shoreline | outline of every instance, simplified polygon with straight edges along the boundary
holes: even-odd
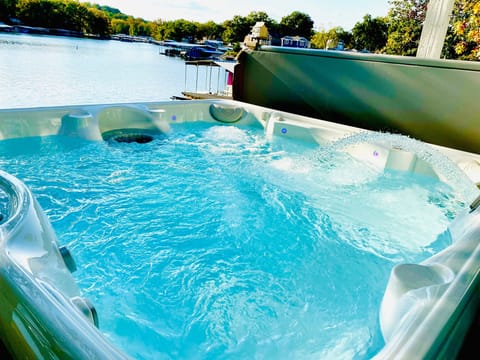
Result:
[[[78,38],[87,38],[101,40],[115,40],[127,42],[152,43],[160,46],[160,42],[157,41],[150,37],[137,36],[133,36],[122,34],[118,34],[107,36],[103,36],[92,34],[87,34],[77,31],[62,29],[38,27],[27,26],[25,25],[8,25],[0,22],[0,33],[28,34],[31,35],[41,35],[60,36]]]

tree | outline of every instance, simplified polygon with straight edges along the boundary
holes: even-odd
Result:
[[[270,18],[267,13],[263,12],[264,11],[261,11],[257,12],[253,12],[249,13],[246,17],[246,22],[250,25],[250,31],[252,27],[258,22],[264,22],[266,27],[269,31],[269,33],[274,33],[278,32],[279,28],[279,24],[273,19]]]
[[[153,35],[156,39],[163,40],[172,39],[170,40],[181,41],[186,40],[191,42],[195,39],[197,32],[197,23],[183,19],[168,21],[162,21],[160,20],[156,22],[156,25],[152,31]]]
[[[110,30],[110,22],[108,18],[103,11],[99,10],[95,8],[89,8],[86,19],[86,24],[83,30],[84,32],[98,35],[102,37],[106,37],[110,35],[111,31]]]
[[[105,36],[110,35],[110,23],[108,18],[103,11],[97,9],[78,2],[65,0],[19,0],[16,9],[16,16],[25,24],[32,26],[63,29]]]
[[[151,27],[148,22],[140,18],[135,18],[131,16],[129,16],[126,21],[126,23],[128,26],[128,30],[127,35],[134,36],[151,36]],[[114,20],[116,19],[112,19],[112,21]]]
[[[53,5],[50,1],[34,0],[20,0],[17,4],[17,17],[23,22],[31,26],[48,26],[51,21],[50,14],[54,13],[53,12]]]
[[[235,15],[232,20],[227,20],[222,24],[225,29],[223,33],[222,38],[225,43],[231,43],[242,42],[247,34],[250,32],[252,26],[250,22],[248,21],[246,17],[238,16],[240,15]]]
[[[196,37],[199,39],[203,39],[203,38],[216,40],[221,38],[224,30],[223,26],[219,25],[212,21],[209,21],[205,23],[197,23],[197,33]]]
[[[282,18],[280,22],[280,32],[282,36],[301,36],[310,39],[314,35],[313,28],[314,23],[311,19],[309,15],[296,11],[295,11],[288,15]]]
[[[17,0],[0,0],[0,21],[9,22],[10,18],[13,18],[15,15],[16,4]]]
[[[88,21],[87,22],[88,11],[87,7],[82,4],[74,2],[69,1],[64,3],[62,10],[58,9],[61,14],[63,24],[58,24],[58,28],[68,29],[81,32],[84,31],[87,25]]]
[[[354,45],[356,49],[361,50],[365,49],[373,52],[377,52],[384,48],[386,44],[388,36],[388,26],[384,19],[379,17],[372,19],[371,14],[366,14],[363,19],[363,22],[357,22],[354,26],[352,30],[354,41]]]
[[[383,51],[389,54],[414,56],[417,50],[423,23],[425,18],[428,0],[392,0],[390,3],[392,6],[387,16],[386,21],[388,25],[388,36],[387,43]]]
[[[452,25],[446,39],[447,46],[444,46],[443,55],[450,58],[457,58],[465,60],[480,60],[480,1],[456,0],[452,16]]]
[[[346,31],[341,27],[336,27],[326,31],[324,30],[320,30],[313,35],[311,39],[311,45],[313,48],[322,49],[333,48],[337,46],[340,40],[343,41],[346,48],[351,48],[353,44],[353,39],[352,34]]]
[[[123,34],[127,35],[129,34],[130,26],[127,20],[115,18],[110,20],[112,34]]]
[[[264,22],[266,26],[270,33],[274,33],[278,30],[278,25],[275,20],[271,19],[266,12],[258,11],[260,12],[251,12],[245,17],[237,15],[231,20],[226,20],[223,24],[224,31],[223,32],[222,38],[225,43],[235,44],[236,43],[240,43],[244,41],[246,35],[248,35],[253,27],[257,22]]]
[[[354,38],[352,33],[343,29],[342,27],[336,27],[336,32],[339,40],[342,40],[344,44],[345,48],[352,49],[354,46]]]
[[[129,16],[125,14],[124,14],[118,9],[111,7],[108,6],[95,4],[85,3],[88,7],[92,7],[102,11],[110,18],[127,20]]]

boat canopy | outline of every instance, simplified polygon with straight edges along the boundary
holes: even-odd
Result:
[[[217,65],[223,68],[232,73],[234,73],[234,68],[237,63],[236,62],[228,61],[214,61]]]
[[[211,60],[195,60],[191,61],[185,61],[185,65],[206,66],[221,67],[233,74],[234,72],[234,68],[237,63],[236,61],[231,61]]]

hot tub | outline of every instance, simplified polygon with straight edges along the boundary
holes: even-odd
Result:
[[[398,263],[392,269],[389,280],[382,285],[385,290],[381,304],[376,314],[385,345],[375,353],[375,358],[424,358],[455,357],[478,309],[478,296],[480,260],[480,197],[474,185],[480,184],[480,155],[434,146],[429,151],[423,146],[412,145],[410,140],[393,136],[391,141],[360,129],[234,101],[210,101],[167,102],[132,104],[112,104],[7,110],[0,110],[0,132],[2,140],[33,138],[31,148],[14,149],[16,154],[36,151],[36,140],[46,137],[62,137],[63,141],[75,143],[76,139],[95,142],[142,144],[167,136],[178,123],[203,122],[231,127],[260,129],[268,141],[301,141],[307,147],[334,147],[375,168],[410,173],[433,178],[464,188],[465,209],[450,223],[446,231],[452,244],[418,263]],[[0,247],[0,297],[1,307],[0,325],[3,343],[15,358],[127,358],[131,356],[112,344],[102,331],[102,313],[97,313],[95,304],[85,297],[73,274],[77,266],[70,251],[59,242],[48,218],[36,198],[22,181],[5,172],[0,172],[0,180],[3,202]],[[448,160],[449,167],[438,170],[438,160],[441,156]],[[276,162],[279,167],[286,167],[285,162]]]

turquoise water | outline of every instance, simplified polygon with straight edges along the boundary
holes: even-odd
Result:
[[[340,152],[319,155],[318,149],[295,141],[268,142],[261,129],[228,127],[199,122],[172,125],[172,133],[146,144],[84,141],[52,137],[0,141],[0,166],[26,183],[38,199],[52,223],[61,243],[68,245],[80,269],[74,274],[83,292],[98,309],[101,331],[117,346],[136,359],[340,359],[368,359],[383,347],[378,321],[379,306],[391,268],[399,262],[419,262],[452,243],[446,227],[464,205],[448,186],[433,179],[394,171],[381,172]]]
[[[149,44],[60,37],[7,34],[0,34],[0,98],[0,108],[36,107],[40,106],[103,103],[139,102],[167,100],[174,95],[181,95],[181,91],[185,90],[185,66],[181,59],[168,57],[159,54],[160,46]],[[194,75],[189,73],[187,88],[193,89]],[[200,73],[200,81],[203,81],[203,73]]]

